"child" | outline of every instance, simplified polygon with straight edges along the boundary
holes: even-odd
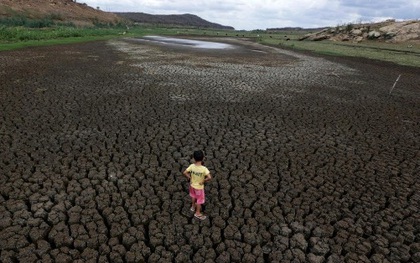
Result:
[[[204,165],[204,154],[202,150],[193,152],[193,157],[195,162],[188,167],[183,173],[190,181],[189,193],[192,199],[191,211],[195,212],[194,216],[199,219],[202,220],[206,219],[206,216],[201,213],[201,205],[205,202],[204,183],[208,181],[212,178],[208,169]]]

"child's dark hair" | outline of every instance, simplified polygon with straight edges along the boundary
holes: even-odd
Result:
[[[204,152],[200,150],[196,151],[194,151],[193,156],[193,157],[196,162],[203,161],[205,156],[204,157]]]

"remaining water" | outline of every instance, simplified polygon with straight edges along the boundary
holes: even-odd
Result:
[[[169,44],[183,46],[196,48],[207,49],[230,49],[234,48],[234,46],[230,44],[215,42],[196,40],[195,40],[176,38],[157,36],[146,36],[141,39],[145,39],[151,41],[165,44]]]

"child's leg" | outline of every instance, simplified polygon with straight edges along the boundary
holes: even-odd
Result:
[[[196,210],[195,214],[200,215],[201,213],[201,204],[198,204],[197,202],[196,206]]]
[[[195,214],[197,215],[201,215],[202,203],[203,205],[205,201],[205,197],[204,188],[203,190],[199,190],[198,192],[196,204],[196,210]]]
[[[195,208],[196,206],[197,199],[192,197],[192,199],[191,197],[192,203],[191,208]]]
[[[195,192],[194,190],[190,185],[189,190],[189,194],[191,198],[192,203],[191,208],[192,211],[196,210],[195,209],[195,205],[197,201],[196,197],[195,196]]]

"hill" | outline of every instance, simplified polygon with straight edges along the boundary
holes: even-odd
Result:
[[[229,26],[225,26],[207,21],[195,15],[190,14],[174,15],[155,15],[138,12],[139,13],[129,12],[119,12],[115,14],[121,17],[132,21],[136,23],[158,24],[169,25],[190,26],[204,28],[225,29],[234,30],[234,28]]]
[[[91,7],[83,3],[80,3],[75,0],[0,0],[0,18],[4,18],[20,16],[31,19],[42,19],[46,17],[54,18],[54,20],[65,22],[71,22],[79,26],[87,26],[92,25],[95,23],[107,23],[114,24],[123,21],[122,18],[112,13],[102,11]]]

